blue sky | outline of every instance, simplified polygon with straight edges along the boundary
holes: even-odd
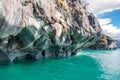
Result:
[[[100,14],[97,16],[99,19],[110,18],[111,19],[111,23],[119,28],[120,28],[120,9],[116,10],[115,10],[111,12],[106,12],[102,14]]]
[[[120,40],[120,0],[87,0],[87,1],[89,4],[87,8],[89,11],[90,12],[94,14],[98,19],[104,34],[105,34],[113,38],[113,39]]]

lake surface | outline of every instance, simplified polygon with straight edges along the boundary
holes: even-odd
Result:
[[[7,66],[0,66],[0,80],[120,80],[120,49],[113,51],[108,51],[96,50],[98,51],[92,50],[88,50],[80,51],[80,54],[76,56],[60,59],[48,59],[36,61],[25,61],[21,63],[11,64]]]

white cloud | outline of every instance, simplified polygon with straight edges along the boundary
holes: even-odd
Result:
[[[111,21],[111,19],[107,18],[105,19],[99,19],[100,26],[101,25],[105,25],[110,23]]]
[[[99,19],[99,23],[100,23],[102,30],[103,28],[103,33],[115,39],[120,40],[120,29],[119,29],[115,26],[112,24],[111,23],[111,19],[107,18],[105,19]]]
[[[104,12],[111,12],[115,10],[120,9],[120,0],[86,0],[89,4],[87,8],[89,11],[90,13],[91,11],[94,15],[98,16],[96,15],[103,14],[104,16]],[[103,28],[103,33],[115,39],[116,39],[120,40],[120,29],[116,26],[113,25],[110,18],[107,18],[103,19],[99,19],[99,23],[100,23],[102,30]]]
[[[120,0],[87,0],[88,4],[89,2],[88,10],[96,15],[98,15],[98,14],[106,12],[115,10],[120,9]]]

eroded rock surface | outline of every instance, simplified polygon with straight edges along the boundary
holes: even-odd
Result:
[[[113,50],[117,49],[117,46],[115,41],[110,37],[103,34],[102,35],[102,36],[100,40],[98,41],[93,45],[92,45],[86,49],[99,50]]]
[[[94,44],[101,36],[101,29],[99,24],[97,20],[94,16],[94,15],[88,12],[85,7],[80,4],[79,0],[0,0],[0,49],[4,50],[4,52],[8,57],[10,62],[15,61],[13,60],[18,60],[26,58],[30,58],[35,59],[51,57],[53,58],[60,57],[66,57],[71,55],[75,55],[81,49]]]

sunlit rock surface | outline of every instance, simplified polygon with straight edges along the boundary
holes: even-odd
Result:
[[[80,4],[79,0],[0,0],[0,52],[1,50],[0,56],[0,61],[4,60],[2,56],[1,55],[4,55],[5,59],[5,61],[9,61],[12,62],[17,60],[28,59],[37,59],[48,58],[65,57],[77,54],[77,53],[80,49],[85,48],[89,46],[94,44],[101,36],[101,29],[99,24],[97,20],[94,16],[94,15],[88,12],[85,7]]]

